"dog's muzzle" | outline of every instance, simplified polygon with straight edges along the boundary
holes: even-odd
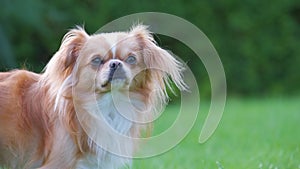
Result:
[[[109,72],[108,79],[102,86],[103,87],[105,87],[114,80],[126,80],[126,74],[123,68],[123,64],[120,61],[116,60],[112,60],[109,64],[109,70],[110,68]]]

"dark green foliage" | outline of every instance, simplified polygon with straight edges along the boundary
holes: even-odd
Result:
[[[51,1],[29,0],[10,0],[1,0],[0,5],[0,70],[8,70],[14,68],[25,68],[40,72],[45,65],[58,48],[63,35],[71,28],[77,25],[85,25],[88,32],[92,33],[105,24],[119,17],[138,12],[154,11],[170,13],[186,19],[200,28],[209,38],[217,50],[224,65],[228,83],[229,93],[242,94],[288,94],[300,91],[300,76],[298,72],[300,61],[300,0],[278,0],[270,1],[250,0],[240,1],[236,0],[216,1],[194,1],[188,2],[183,0],[145,1],[103,1],[55,0]],[[209,93],[209,81],[201,61],[184,45],[170,38],[160,37],[160,44],[167,49],[172,50],[176,55],[181,57],[191,67],[197,78],[200,88],[205,93]]]

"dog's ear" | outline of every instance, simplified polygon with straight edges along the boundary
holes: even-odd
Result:
[[[62,52],[65,58],[63,58],[64,60],[64,64],[65,68],[67,68],[71,66],[73,67],[79,55],[79,53],[81,49],[85,43],[89,36],[84,30],[83,28],[79,27],[75,28],[77,29],[73,29],[66,33],[62,41],[62,43],[60,49]]]
[[[57,82],[59,87],[63,82],[72,72],[74,68],[77,59],[83,46],[86,42],[89,37],[89,35],[80,27],[75,28],[77,29],[73,29],[66,33],[62,41],[60,48],[52,58],[44,69],[44,71],[45,71],[43,75],[45,80],[45,82]]]
[[[174,58],[171,53],[159,47],[154,40],[154,39],[147,27],[142,25],[139,25],[132,28],[131,32],[135,36],[138,41],[140,45],[142,45],[144,61],[151,75],[151,77],[154,81],[158,82],[161,89],[165,91],[165,83],[169,88],[170,86],[169,76],[171,78],[177,87],[181,90],[187,89],[187,87],[183,81],[182,76],[182,72],[184,69],[184,65],[179,61]]]

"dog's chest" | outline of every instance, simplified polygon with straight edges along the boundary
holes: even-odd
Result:
[[[118,133],[130,137],[130,132],[136,117],[136,113],[133,107],[143,104],[136,100],[129,100],[127,96],[117,93],[115,94],[107,93],[97,100],[97,104],[93,106],[89,106],[89,109],[93,108],[92,114],[98,117],[103,118],[108,125],[110,127]],[[104,135],[100,146],[90,137],[89,144],[90,148],[96,152],[96,155],[88,154],[82,159],[78,162],[77,169],[96,168],[114,169],[126,165],[130,165],[130,159],[118,156],[111,153],[101,148],[101,147],[105,147],[112,148],[121,147],[119,151],[126,151],[126,154],[132,154],[134,145],[132,141],[123,141],[119,140],[119,138],[108,132],[103,134],[103,132],[107,132],[106,129],[101,131],[102,135]],[[96,130],[101,130],[100,128]]]
[[[106,122],[115,130],[121,134],[126,135],[128,135],[130,129],[132,125],[132,121],[130,121],[134,118],[135,114],[135,113],[133,109],[131,109],[129,105],[131,104],[130,100],[126,98],[127,97],[122,94],[116,93],[117,94],[108,93],[104,95],[102,95],[104,96],[97,100],[97,106],[98,110],[97,113],[101,113],[105,119]]]

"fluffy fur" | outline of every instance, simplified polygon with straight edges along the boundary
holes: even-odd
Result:
[[[15,169],[28,169],[32,168],[45,169],[83,169],[92,168],[115,169],[130,164],[130,159],[137,147],[137,143],[133,141],[123,141],[111,133],[108,126],[118,133],[126,136],[138,138],[147,125],[142,123],[149,121],[157,111],[158,108],[167,102],[166,86],[169,86],[169,76],[180,90],[186,88],[181,76],[182,65],[167,52],[156,45],[152,36],[145,26],[139,25],[134,27],[128,32],[100,33],[102,34],[89,35],[81,28],[72,29],[64,36],[60,48],[49,62],[42,74],[37,74],[24,70],[15,70],[10,72],[0,73],[0,166]],[[112,154],[107,150],[114,150],[128,157],[123,157]],[[101,146],[97,145],[100,140]]]

